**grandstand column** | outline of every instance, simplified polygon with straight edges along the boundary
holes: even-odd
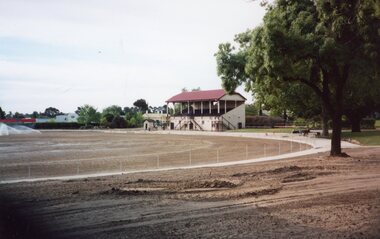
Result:
[[[220,114],[220,101],[218,99],[217,104],[218,104],[218,108],[217,111],[218,109],[218,114]]]
[[[224,113],[228,112],[226,111],[227,107],[227,102],[226,104],[227,101],[225,99],[224,104]]]
[[[211,101],[209,101],[209,114],[211,114]]]
[[[190,102],[188,100],[187,104],[188,103],[187,108],[188,110],[187,109],[189,115],[190,113]]]
[[[180,113],[182,116],[183,106],[182,104],[184,103],[180,102]]]
[[[203,101],[201,101],[201,114],[203,114]]]

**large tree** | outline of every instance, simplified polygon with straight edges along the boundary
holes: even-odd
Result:
[[[244,83],[246,91],[251,91],[256,104],[259,109],[259,115],[262,115],[262,109],[269,110],[277,115],[283,116],[285,122],[289,115],[295,117],[301,117],[314,120],[319,116],[322,122],[323,135],[328,137],[328,119],[323,109],[320,99],[313,94],[312,90],[303,84],[299,83],[280,81],[275,77],[269,75],[266,67],[264,58],[266,47],[263,41],[263,27],[258,28],[241,33],[235,36],[235,41],[240,45],[237,51],[230,43],[220,44],[219,51],[215,54],[217,59],[218,66],[217,71],[222,80],[222,85],[225,90],[232,93],[236,87]]]
[[[62,114],[57,108],[51,107],[47,107],[49,108],[46,108],[44,112],[45,116],[50,117],[48,118],[53,118],[57,116],[58,115]]]
[[[102,112],[101,121],[101,123],[104,127],[105,126],[113,128],[124,128],[126,127],[126,123],[124,118],[120,117],[120,115],[122,115],[124,113],[122,108],[119,106],[115,105],[111,105],[111,106],[104,108]]]
[[[333,131],[331,143],[331,155],[336,156],[342,155],[341,148],[341,136],[343,105],[344,98],[347,93],[346,88],[349,79],[355,80],[354,74],[364,65],[368,71],[374,72],[378,76],[379,62],[379,20],[376,16],[375,5],[371,3],[357,0],[343,1],[327,0],[323,1],[301,0],[277,0],[273,5],[269,6],[262,25],[253,31],[249,44],[240,43],[240,47],[248,49],[232,54],[235,58],[228,58],[236,65],[227,64],[225,71],[219,71],[223,86],[233,88],[244,82],[250,82],[269,81],[273,87],[282,82],[297,82],[309,87],[321,101],[324,108],[331,118]],[[218,68],[223,68],[224,60],[217,54]],[[225,50],[229,45],[221,45],[218,52]],[[240,64],[240,59],[246,60],[247,64]]]
[[[37,111],[33,111],[32,115],[31,113],[31,118],[36,118],[40,117],[39,113]]]
[[[344,113],[347,117],[351,124],[351,128],[352,132],[361,132],[361,120],[365,117],[371,115],[375,110],[379,108],[380,104],[380,80],[375,72],[371,71],[365,66],[363,64],[362,68],[355,72],[356,74],[351,77],[347,83],[347,93],[344,98]]]
[[[13,117],[17,119],[20,119],[25,118],[25,115],[21,113],[17,112],[16,111]]]
[[[144,112],[148,110],[148,106],[147,102],[143,99],[140,99],[136,100],[133,104],[134,106],[138,108],[140,112]]]
[[[87,125],[85,126],[92,124],[96,124],[100,123],[101,114],[98,111],[97,113],[97,109],[90,105],[86,104],[78,108],[78,109],[80,108],[79,112],[78,122]]]
[[[110,105],[112,106],[107,107],[104,109],[103,110],[102,114],[105,115],[110,114],[114,116],[114,117],[119,116],[123,114],[123,110],[120,106],[114,105]]]

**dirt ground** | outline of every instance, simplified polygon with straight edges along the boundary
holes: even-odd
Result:
[[[256,158],[308,149],[308,145],[285,141],[265,140],[246,138],[205,136],[167,135],[128,132],[122,133],[109,133],[93,131],[45,131],[41,134],[25,135],[16,135],[0,137],[0,181],[23,179],[103,173],[109,173],[135,171],[163,168],[206,164]]]
[[[48,181],[0,185],[0,238],[380,238],[380,147],[369,147],[346,150],[350,158],[332,158],[324,154],[284,160],[216,168],[206,168],[143,173],[65,181]]]

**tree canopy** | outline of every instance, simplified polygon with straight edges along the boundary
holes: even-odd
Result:
[[[133,104],[134,106],[138,108],[140,112],[144,112],[148,110],[148,105],[146,101],[144,100],[146,99],[140,99],[136,100]]]
[[[320,101],[332,120],[333,129],[331,155],[341,155],[341,138],[342,116],[344,108],[343,101],[348,94],[347,88],[350,83],[359,82],[362,76],[360,72],[364,69],[371,76],[366,79],[378,81],[379,58],[379,19],[376,15],[375,5],[370,1],[363,1],[355,0],[347,1],[321,0],[317,1],[307,0],[278,0],[269,6],[262,25],[254,29],[237,35],[235,42],[240,46],[237,50],[229,43],[221,44],[216,55],[218,70],[218,74],[221,78],[223,87],[229,92],[233,91],[236,87],[244,83],[247,90],[255,92],[257,88],[267,87],[272,93],[279,90],[287,98],[291,92],[289,88],[284,88],[284,84],[288,83],[293,88],[295,83],[310,89]]]
[[[107,108],[103,109],[102,114],[105,115],[109,114],[115,116],[113,117],[119,116],[123,114],[123,110],[120,106],[114,105],[110,105],[112,106],[106,107]]]
[[[62,114],[57,108],[51,107],[47,107],[49,108],[46,108],[44,112],[45,116],[50,117],[48,118],[53,118],[57,116],[58,115]]]
[[[80,107],[79,107],[80,109],[78,113],[79,117],[78,118],[78,122],[81,123],[85,124],[86,126],[92,124],[96,124],[100,123],[101,114],[98,111],[97,113],[97,109],[90,105],[87,104]]]

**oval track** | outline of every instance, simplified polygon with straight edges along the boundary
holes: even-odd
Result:
[[[308,149],[308,145],[294,142],[236,137],[200,135],[184,135],[150,134],[129,132],[117,133],[107,133],[100,131],[45,131],[37,135],[14,135],[0,138],[0,181],[7,182],[26,180],[39,180],[46,179],[97,176],[149,170],[162,170],[174,168],[190,167],[239,161],[278,155]]]

